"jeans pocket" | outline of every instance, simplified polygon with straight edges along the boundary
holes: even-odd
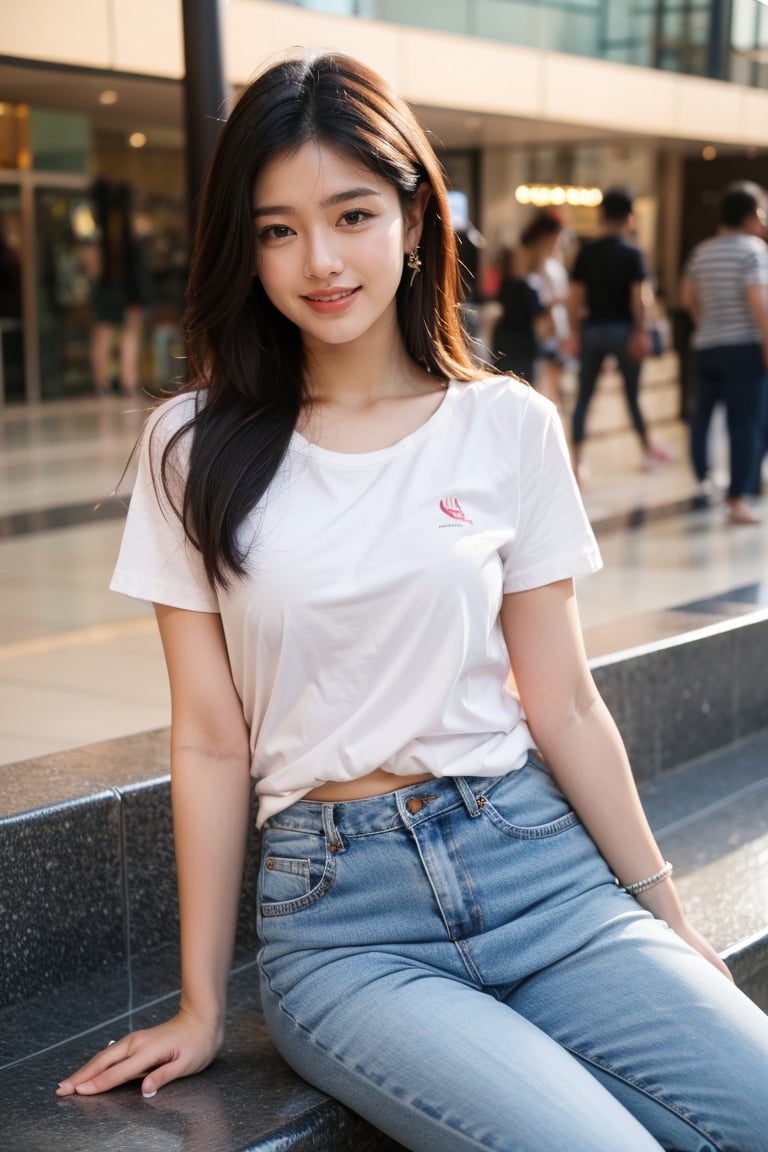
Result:
[[[316,903],[331,889],[335,878],[335,856],[329,849],[324,837],[290,830],[267,827],[263,833],[261,858],[257,890],[257,898],[261,914],[266,917],[283,916],[298,912]]]
[[[509,837],[521,840],[532,840],[555,836],[580,824],[579,819],[547,770],[530,759],[528,764],[520,770],[511,772],[490,790],[490,797],[484,798],[483,812],[497,828]]]

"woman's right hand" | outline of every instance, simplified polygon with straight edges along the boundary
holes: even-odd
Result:
[[[223,1043],[223,1027],[203,1020],[181,1008],[171,1020],[150,1029],[134,1032],[111,1044],[58,1085],[57,1095],[61,1097],[73,1095],[94,1095],[141,1077],[141,1092],[146,1099],[154,1096],[161,1087],[176,1079],[202,1071],[214,1060]]]

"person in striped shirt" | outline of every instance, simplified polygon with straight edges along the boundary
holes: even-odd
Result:
[[[691,420],[691,459],[701,490],[701,498],[706,501],[709,469],[708,432],[714,407],[720,402],[726,407],[730,452],[730,481],[727,497],[731,524],[755,524],[761,517],[745,500],[759,459],[768,393],[766,370],[768,363],[768,248],[763,238],[768,216],[768,201],[763,190],[750,182],[728,186],[721,201],[719,232],[694,248],[683,271],[680,297],[696,328],[693,336],[695,405]]]

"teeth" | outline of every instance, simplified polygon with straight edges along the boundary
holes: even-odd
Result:
[[[319,302],[331,302],[348,297],[348,296],[352,295],[352,290],[348,291],[342,292],[331,296],[310,296],[309,299]]]

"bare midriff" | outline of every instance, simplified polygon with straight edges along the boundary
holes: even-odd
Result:
[[[329,781],[317,787],[305,795],[304,799],[312,801],[339,802],[368,798],[387,793],[432,779],[432,775],[428,773],[404,776],[396,775],[379,768],[356,780],[341,782]]]

